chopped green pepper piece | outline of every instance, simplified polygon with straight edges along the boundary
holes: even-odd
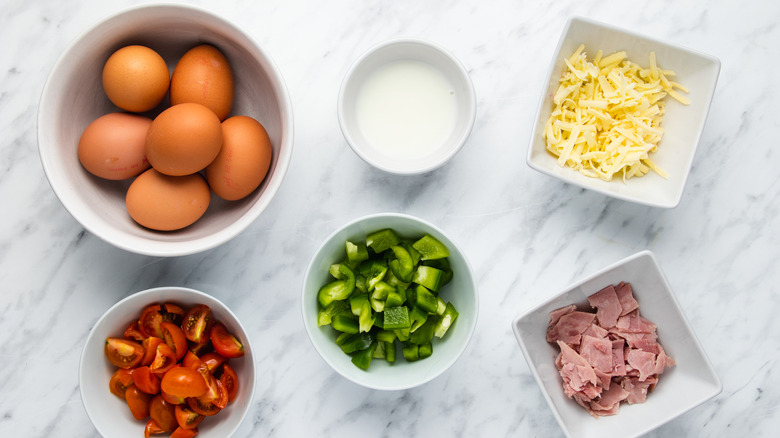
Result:
[[[359,332],[358,319],[353,316],[346,313],[341,313],[334,316],[331,324],[333,328],[341,332],[355,334]]]
[[[396,349],[395,342],[386,342],[385,353],[387,362],[392,363],[394,363],[396,359]]]
[[[398,340],[404,342],[409,340],[410,338],[410,329],[408,328],[406,329],[398,329],[393,331],[396,335]]]
[[[385,301],[377,299],[376,299],[372,297],[370,300],[370,307],[376,312],[383,312],[385,308]]]
[[[408,343],[403,345],[402,352],[404,357],[407,361],[412,362],[419,360],[419,354],[418,350],[419,348],[417,344],[410,344]]]
[[[446,303],[441,297],[437,297],[437,307],[436,314],[441,315],[445,312],[446,308]]]
[[[400,306],[398,307],[386,308],[384,311],[384,327],[389,330],[400,329],[409,329],[411,325],[410,321],[408,308],[404,306]]]
[[[388,269],[383,280],[390,285],[396,287],[402,287],[407,288],[411,282],[406,282],[402,281],[395,276],[392,269]]]
[[[376,348],[377,343],[373,342],[367,349],[361,350],[354,354],[351,361],[354,364],[361,369],[366,370],[369,368],[373,354]]]
[[[318,301],[323,308],[327,308],[333,301],[348,299],[354,288],[354,281],[352,284],[352,288],[349,288],[349,284],[344,280],[337,280],[327,284],[320,289],[318,293]]]
[[[402,305],[404,301],[402,297],[398,292],[394,291],[388,294],[386,299],[385,302],[385,307],[396,307]]]
[[[369,234],[367,237],[366,245],[374,250],[378,254],[401,242],[398,236],[392,229],[385,229]]]
[[[353,334],[347,333],[342,333],[337,337],[336,341],[336,344],[340,346],[344,344],[346,341],[346,340],[350,338]]]
[[[379,313],[375,313],[374,316],[374,326],[381,328],[379,329],[384,329],[384,314],[385,313],[381,312]]]
[[[416,270],[413,275],[412,282],[424,286],[431,291],[438,292],[442,284],[444,273],[440,270],[429,266],[421,265]]]
[[[356,351],[363,350],[369,348],[371,344],[375,341],[374,336],[369,333],[357,333],[359,334],[354,334],[350,337],[341,345],[341,349],[346,353],[351,353]]]
[[[430,260],[423,262],[424,265],[433,267],[445,272],[442,280],[442,285],[448,284],[452,280],[454,273],[449,262],[447,258],[442,259]]]
[[[389,267],[398,278],[405,282],[411,281],[412,274],[415,266],[412,258],[408,251],[401,246],[397,245],[390,248],[397,259],[389,261]]]
[[[441,242],[429,234],[426,234],[420,239],[413,243],[412,246],[422,255],[421,259],[426,260],[441,259],[449,256],[448,248]]]
[[[375,299],[381,300],[385,300],[390,292],[395,292],[396,288],[388,284],[383,281],[378,281],[375,285],[371,297]]]
[[[420,263],[421,259],[421,255],[413,246],[411,242],[407,241],[402,243],[402,245],[409,253],[412,258],[413,263],[415,266]]]
[[[369,257],[366,245],[364,243],[360,242],[356,244],[346,240],[346,249],[347,257],[349,261],[354,263],[363,261],[368,259]]]
[[[394,342],[397,337],[395,333],[393,331],[387,330],[381,330],[377,332],[376,336],[377,340],[388,343],[390,343]]]
[[[369,291],[373,291],[377,283],[383,280],[388,270],[387,266],[383,263],[378,261],[372,261],[367,276],[366,274],[368,289]]]
[[[420,308],[429,313],[437,313],[438,305],[438,301],[437,297],[426,288],[423,286],[419,285],[415,288],[416,298],[416,306]]]
[[[318,326],[322,326],[326,325],[331,324],[332,319],[336,314],[349,312],[349,306],[346,301],[339,300],[341,301],[335,301],[326,307],[322,308],[318,311]]]
[[[447,303],[446,308],[444,312],[439,319],[436,325],[434,333],[436,337],[441,338],[445,335],[448,330],[457,318],[459,314],[455,308],[451,303]]]
[[[378,358],[385,359],[386,355],[386,344],[383,342],[375,342],[376,346],[376,347],[372,355],[372,358]]]
[[[421,326],[415,331],[411,333],[410,342],[420,345],[431,342],[434,335],[435,328],[438,323],[438,317],[435,315],[431,315],[422,326]]]
[[[428,341],[428,343],[420,345],[418,349],[418,354],[420,359],[423,359],[431,356],[433,351],[432,343]]]
[[[367,287],[367,283],[366,279],[363,275],[357,274],[356,277],[356,281],[355,285],[356,289],[362,293],[366,293],[368,291]]]
[[[428,312],[424,310],[417,306],[415,306],[412,310],[410,314],[411,325],[410,330],[411,332],[415,332],[419,327],[423,325],[428,318]]]
[[[368,303],[368,294],[353,294],[349,299],[349,303],[351,311],[354,316],[360,316],[364,303]]]

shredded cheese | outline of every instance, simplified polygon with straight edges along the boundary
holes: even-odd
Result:
[[[599,50],[592,62],[588,62],[584,45],[580,45],[572,55],[564,60],[567,66],[553,99],[555,107],[546,123],[543,133],[548,151],[556,156],[559,167],[568,166],[587,176],[609,181],[616,175],[621,175],[624,181],[632,177],[640,177],[652,170],[665,178],[669,176],[651,160],[649,155],[656,150],[664,132],[661,123],[665,110],[664,97],[668,95],[686,106],[691,101],[677,91],[688,92],[686,88],[668,79],[675,72],[658,67],[654,51],[649,55],[649,68],[645,69],[627,59],[626,51],[617,52],[604,56]]]

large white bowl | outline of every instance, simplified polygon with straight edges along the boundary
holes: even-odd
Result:
[[[345,139],[356,154],[366,162],[377,168],[390,173],[405,175],[419,174],[434,170],[447,162],[463,147],[473,127],[476,114],[476,94],[468,72],[461,62],[445,49],[433,43],[418,39],[401,38],[384,42],[368,50],[351,65],[342,82],[337,107],[339,123]],[[443,74],[451,86],[457,107],[454,127],[444,142],[425,156],[406,159],[392,156],[377,148],[367,139],[358,122],[358,98],[361,89],[377,69],[397,61],[417,61],[428,65]]]
[[[722,385],[686,318],[652,252],[642,251],[603,269],[568,287],[545,302],[524,313],[514,321],[512,327],[529,366],[558,422],[567,437],[598,438],[626,438],[640,435],[690,410],[720,393]],[[658,340],[668,354],[676,360],[677,365],[664,371],[654,391],[649,394],[645,403],[632,405],[622,404],[617,415],[595,419],[573,400],[566,397],[554,361],[559,352],[558,347],[545,341],[551,311],[572,304],[588,308],[587,297],[610,284],[617,284],[622,281],[630,283],[642,315],[657,325]]]
[[[105,340],[109,337],[120,337],[131,322],[139,317],[142,310],[152,303],[175,303],[186,309],[198,304],[205,304],[211,308],[214,319],[222,322],[230,332],[243,342],[245,354],[242,358],[230,359],[229,364],[237,373],[239,382],[238,395],[226,408],[215,416],[206,418],[198,427],[200,437],[228,437],[239,427],[251,404],[255,388],[255,363],[250,339],[245,329],[232,311],[220,301],[205,293],[191,289],[176,287],[161,287],[138,292],[120,301],[106,311],[93,328],[86,340],[81,358],[79,372],[79,386],[84,407],[95,427],[103,436],[115,438],[137,438],[143,436],[146,422],[135,420],[132,416],[126,402],[109,392],[109,380],[117,368],[106,359],[104,351]]]
[[[136,253],[158,256],[175,256],[195,253],[215,247],[233,238],[251,224],[268,205],[282,183],[291,157],[293,141],[293,119],[290,99],[281,74],[267,53],[244,32],[228,20],[202,9],[181,5],[152,5],[133,8],[107,18],[93,26],[69,46],[55,65],[43,90],[38,113],[38,141],[41,160],[52,189],[65,207],[87,230],[115,246]],[[272,163],[266,179],[258,189],[246,198],[233,202],[223,201],[214,195],[207,211],[195,224],[179,231],[159,232],[144,228],[134,222],[125,209],[125,194],[130,181],[119,182],[103,180],[88,173],[81,165],[77,156],[77,143],[84,129],[100,116],[117,110],[103,93],[101,78],[104,63],[115,50],[130,44],[146,45],[160,53],[172,69],[179,58],[189,49],[201,43],[212,43],[223,52],[232,66],[235,78],[235,100],[231,115],[247,115],[261,122],[269,133],[273,149]]]
[[[527,155],[527,163],[531,168],[569,183],[613,197],[654,207],[671,208],[679,204],[709,110],[720,69],[720,62],[717,58],[582,18],[572,18],[567,23],[552,59],[534,122]],[[553,97],[558,87],[561,75],[567,67],[562,59],[571,55],[580,44],[584,44],[590,60],[599,49],[606,55],[615,51],[625,50],[629,60],[644,67],[648,66],[649,52],[655,51],[659,67],[676,71],[675,81],[687,87],[691,91],[687,96],[691,102],[687,107],[667,97],[666,113],[663,118],[662,126],[665,132],[656,152],[650,155],[653,161],[670,175],[667,180],[652,171],[643,177],[629,179],[624,183],[622,178],[615,178],[611,181],[588,177],[568,167],[557,166],[557,158],[546,150],[543,136],[544,126],[554,107]]]
[[[400,390],[418,386],[431,380],[443,373],[457,360],[466,348],[475,328],[478,312],[478,293],[476,281],[469,263],[462,251],[442,230],[424,220],[404,214],[386,213],[366,216],[356,219],[341,227],[328,237],[314,255],[307,269],[302,292],[302,313],[306,330],[313,345],[324,360],[337,372],[351,381],[370,388],[384,390]],[[357,368],[335,342],[335,331],[329,326],[317,327],[318,304],[317,295],[319,290],[328,280],[330,265],[346,258],[345,241],[365,241],[368,233],[391,227],[402,237],[413,238],[429,233],[446,245],[450,252],[449,260],[454,274],[452,281],[443,287],[440,293],[444,300],[452,302],[459,314],[456,321],[443,338],[434,340],[432,356],[415,362],[406,362],[399,352],[396,362],[392,365],[383,360],[374,359],[366,372]]]

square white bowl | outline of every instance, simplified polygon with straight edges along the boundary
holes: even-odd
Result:
[[[722,385],[686,318],[652,252],[645,250],[624,259],[572,285],[545,302],[524,313],[513,322],[513,330],[531,370],[559,424],[568,437],[626,438],[641,435],[694,408],[720,393]],[[667,354],[676,360],[677,364],[660,375],[657,387],[649,394],[645,403],[632,405],[622,404],[617,415],[595,419],[573,400],[566,397],[554,361],[560,349],[545,340],[550,311],[572,304],[586,309],[588,296],[611,284],[623,281],[631,284],[641,315],[657,325],[658,339]]]
[[[721,63],[717,58],[582,18],[575,17],[570,19],[566,25],[553,57],[536,115],[526,160],[531,168],[569,183],[613,197],[654,207],[673,208],[679,204],[707,116],[714,93]],[[606,55],[616,51],[626,50],[628,59],[644,67],[648,67],[649,53],[654,50],[659,67],[676,72],[674,80],[689,89],[690,105],[683,105],[667,96],[666,113],[663,118],[662,126],[665,132],[656,152],[651,155],[652,160],[670,175],[667,180],[653,172],[639,178],[632,178],[624,183],[621,177],[609,181],[588,177],[571,168],[558,166],[556,157],[546,150],[543,135],[545,123],[554,108],[553,97],[558,87],[560,77],[567,67],[563,59],[571,55],[583,43],[590,60],[600,49]]]

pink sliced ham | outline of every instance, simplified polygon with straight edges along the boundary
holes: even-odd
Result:
[[[610,328],[615,326],[622,312],[622,308],[614,287],[611,285],[604,288],[598,292],[588,297],[588,301],[591,306],[597,309],[596,317],[601,327],[606,328]]]
[[[577,309],[575,304],[551,311],[547,332],[547,341],[558,345],[560,350],[555,363],[563,382],[563,388],[566,395],[573,399],[595,418],[617,414],[622,401],[632,404],[642,403],[658,382],[658,377],[666,368],[676,365],[674,359],[667,355],[658,340],[656,325],[641,316],[630,284],[622,282],[617,285],[606,287],[588,297],[588,302],[595,311],[588,312]]]

